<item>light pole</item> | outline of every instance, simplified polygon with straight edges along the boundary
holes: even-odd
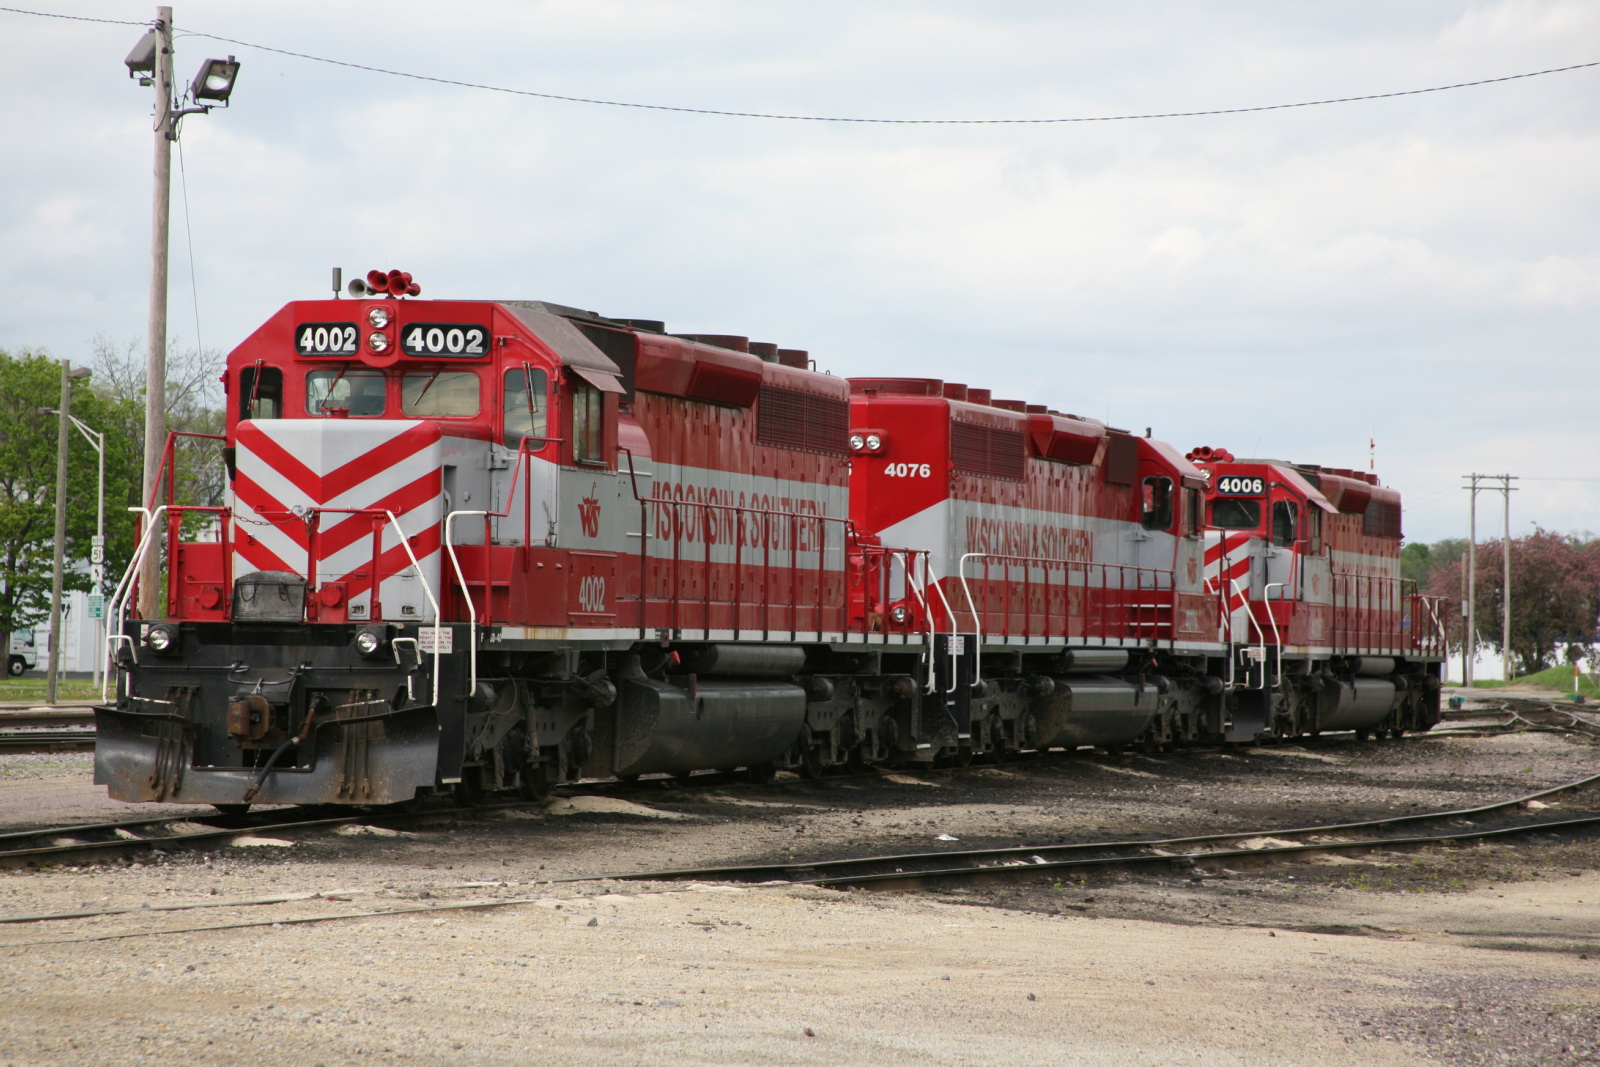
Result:
[[[68,453],[71,381],[89,378],[89,368],[73,369],[68,360],[61,363],[60,406],[58,420],[58,456],[55,498],[55,536],[50,623],[49,663],[47,669],[47,703],[54,704],[58,700],[64,557],[66,529],[67,457]]]
[[[124,60],[131,77],[138,76],[141,85],[156,86],[154,137],[154,186],[148,346],[146,372],[146,410],[141,504],[151,505],[166,440],[165,369],[166,346],[171,143],[177,140],[181,117],[208,112],[213,106],[227,106],[240,66],[233,57],[206,60],[185,95],[194,105],[185,108],[173,89],[172,7],[158,6],[152,29],[143,36]],[[158,612],[157,556],[153,552],[146,560],[140,575],[140,613],[148,619]]]
[[[89,618],[96,620],[97,647],[103,651],[95,657],[94,682],[98,687],[102,679],[105,661],[104,648],[104,598],[103,594],[104,576],[104,469],[105,463],[104,434],[92,429],[75,416],[64,414],[65,418],[82,433],[97,453],[97,517],[96,532],[91,546],[90,576],[92,587],[89,608]],[[63,412],[56,409],[41,408],[38,413],[62,416]]]

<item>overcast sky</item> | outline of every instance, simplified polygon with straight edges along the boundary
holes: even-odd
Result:
[[[1600,60],[1600,5],[1590,0],[959,2],[607,0],[320,3],[178,2],[177,76],[187,83],[204,57],[237,54],[243,65],[231,108],[186,120],[174,173],[170,323],[177,344],[228,350],[286,301],[328,294],[330,268],[411,270],[429,297],[546,299],[621,317],[664,319],[672,331],[734,333],[810,350],[820,368],[842,375],[942,377],[1157,435],[1176,444],[1366,469],[1373,434],[1380,477],[1404,493],[1410,541],[1465,536],[1467,472],[1519,474],[1512,529],[1600,530],[1600,367],[1600,68],[1390,99],[1223,116],[1043,125],[906,125],[781,121],[578,104],[412,80],[275,54],[251,45],[509,89],[691,108],[859,118],[1061,118],[1238,108],[1433,87]],[[0,11],[0,348],[38,347],[83,362],[96,336],[142,344],[147,325],[153,92],[128,79],[122,61],[142,29]],[[156,8],[123,0],[22,1],[18,6],[64,15],[145,22]],[[1498,532],[1499,494],[1482,504]]]

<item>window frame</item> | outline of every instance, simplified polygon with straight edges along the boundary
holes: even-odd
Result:
[[[482,376],[474,369],[442,365],[429,369],[408,367],[398,375],[400,416],[409,419],[471,419],[479,417],[483,409],[483,396],[484,392]],[[436,386],[446,379],[457,382],[466,376],[474,381],[475,391],[473,407],[470,411],[455,411],[444,413],[418,413],[410,410],[407,389],[408,381],[425,376],[429,381],[428,387],[416,398],[418,403]]]
[[[1256,497],[1215,497],[1209,503],[1207,514],[1208,527],[1221,530],[1254,531],[1259,532],[1261,525],[1261,499]],[[1216,510],[1219,505],[1237,506],[1241,508],[1250,508],[1254,510],[1254,519],[1250,523],[1228,525],[1216,521]]]
[[[523,361],[520,365],[506,368],[501,377],[501,416],[500,439],[503,447],[520,451],[524,442],[529,442],[529,449],[535,451],[543,448],[550,440],[549,414],[552,406],[549,389],[549,375],[545,369]],[[538,434],[522,433],[512,440],[510,418],[512,411],[508,404],[513,394],[509,388],[514,376],[522,385],[521,393],[526,398],[534,398],[534,410],[522,413],[538,417],[534,427],[544,431]]]
[[[1140,480],[1141,527],[1148,531],[1171,532],[1174,519],[1174,479],[1167,475],[1149,475]]]
[[[312,418],[331,418],[333,411],[344,410],[350,418],[383,418],[387,415],[389,400],[389,376],[382,370],[363,366],[355,367],[345,365],[340,367],[315,367],[307,370],[303,380],[305,390],[304,401],[305,416]],[[350,381],[353,387],[356,382],[377,380],[383,383],[382,406],[378,412],[358,412],[351,408],[325,404],[329,394],[325,393],[316,407],[312,406],[314,378],[322,375],[331,376],[330,387],[341,380]]]

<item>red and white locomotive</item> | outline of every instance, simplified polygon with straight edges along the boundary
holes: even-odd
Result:
[[[359,299],[291,302],[230,353],[226,370],[228,498],[221,508],[152,501],[137,557],[112,602],[117,698],[98,709],[97,779],[118,799],[211,803],[402,803],[433,792],[539,794],[559,780],[743,768],[753,775],[875,762],[927,762],[1032,749],[1255,739],[1262,734],[1427,727],[1436,717],[1440,647],[1414,639],[1432,610],[1385,569],[1398,550],[1398,495],[1351,476],[1272,465],[1193,464],[1164,443],[966,386],[923,379],[842,379],[810,370],[806,353],[730,336],[670,335],[661,322],[610,318],[548,303],[418,300],[408,275],[374,273]],[[1262,515],[1291,499],[1299,510],[1294,543],[1281,547],[1267,521],[1208,531],[1207,515],[1247,497],[1218,487],[1260,476]],[[139,564],[151,553],[164,558],[162,587],[137,611]],[[1366,534],[1345,533],[1343,515],[1363,514]],[[1334,514],[1313,537],[1309,517],[1322,508]]]

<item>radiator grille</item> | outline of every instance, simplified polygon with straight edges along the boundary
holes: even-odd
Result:
[[[1019,480],[1025,475],[1025,434],[1021,432],[955,421],[952,425],[951,446],[951,460],[958,470],[1000,478]]]
[[[773,386],[762,386],[758,400],[757,439],[761,444],[840,455],[848,454],[849,406],[846,400]]]
[[[1401,511],[1398,505],[1384,501],[1373,500],[1368,505],[1364,515],[1363,532],[1368,535],[1390,539],[1400,539],[1402,535],[1401,524]]]

